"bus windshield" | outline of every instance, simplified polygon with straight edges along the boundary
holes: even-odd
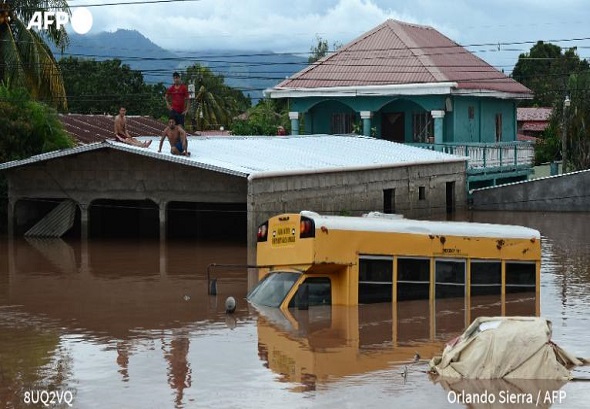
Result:
[[[255,304],[270,307],[279,307],[282,302],[292,287],[299,278],[301,274],[296,272],[274,272],[269,275],[254,288],[248,296],[248,300]]]

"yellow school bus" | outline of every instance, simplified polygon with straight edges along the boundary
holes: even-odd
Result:
[[[398,215],[371,213],[361,217],[329,216],[307,211],[277,215],[259,226],[257,237],[257,263],[259,267],[259,284],[249,293],[248,298],[253,304],[285,310],[292,308],[304,309],[316,305],[336,305],[353,306],[361,304],[423,300],[441,303],[463,297],[467,306],[473,296],[498,297],[498,304],[504,306],[507,294],[528,292],[534,294],[536,306],[534,315],[538,315],[539,306],[541,246],[539,231],[520,226],[462,222],[411,220]]]

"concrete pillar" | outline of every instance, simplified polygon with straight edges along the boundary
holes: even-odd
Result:
[[[14,221],[15,213],[15,209],[16,203],[12,200],[9,199],[8,204],[7,214],[8,218],[8,222],[7,226],[8,230],[8,237],[14,237],[14,227],[15,219]]]
[[[360,114],[363,124],[363,135],[366,136],[371,136],[371,120],[372,112],[370,111],[361,111]]]
[[[167,272],[167,245],[166,241],[167,235],[167,202],[163,200],[159,202],[159,220],[160,230],[159,234],[160,238],[160,248],[159,267],[161,276],[166,276]]]
[[[299,135],[299,112],[296,112],[292,111],[290,112],[289,113],[289,118],[291,122],[291,134],[294,135]]]
[[[89,226],[89,203],[77,203],[80,210],[81,218],[80,252],[81,253],[80,274],[86,275],[90,273],[89,248],[88,249]]]
[[[78,206],[80,210],[81,218],[81,240],[83,241],[88,240],[89,228],[89,204],[87,203],[78,203]]]
[[[257,235],[259,220],[257,217],[256,206],[253,199],[252,186],[253,181],[249,181],[248,185],[247,206],[247,265],[257,265],[256,251],[257,241]],[[248,292],[258,283],[258,269],[248,268],[247,284]]]
[[[445,111],[443,110],[434,110],[430,112],[434,121],[434,134],[435,150],[442,150],[443,138],[443,122]]]
[[[165,201],[160,201],[159,204],[159,220],[160,230],[159,234],[160,238],[160,241],[165,241],[166,239],[167,227],[167,202]]]

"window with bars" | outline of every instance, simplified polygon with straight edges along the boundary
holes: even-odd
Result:
[[[412,131],[413,141],[417,143],[428,143],[430,138],[434,138],[434,122],[431,116],[430,112],[415,112],[412,116]]]

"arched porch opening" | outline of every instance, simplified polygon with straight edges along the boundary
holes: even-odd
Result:
[[[377,131],[377,137],[390,141],[401,143],[421,142],[426,143],[429,138],[434,138],[434,122],[429,110],[425,109],[422,105],[412,100],[401,98],[390,102],[384,105],[375,113],[373,121]]]
[[[360,114],[348,105],[342,102],[332,99],[319,102],[309,109],[304,117],[305,125],[305,132],[308,134],[349,134],[354,132],[360,128],[362,132],[362,126],[360,123]]]

